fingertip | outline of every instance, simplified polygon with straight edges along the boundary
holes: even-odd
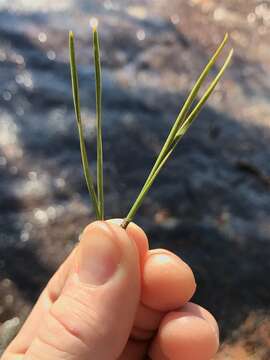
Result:
[[[190,267],[183,261],[180,258],[166,250],[158,250],[152,251],[150,250],[144,266],[142,289],[142,302],[149,307],[161,311],[170,311],[178,308],[188,302],[195,292],[196,286],[194,275]]]
[[[214,316],[207,310],[201,306],[192,302],[189,302],[181,308],[181,311],[184,311],[189,312],[199,317],[201,317],[208,321],[208,322],[213,328],[216,333],[218,338],[219,338],[219,327],[217,322]]]
[[[121,263],[125,276],[128,276],[130,271],[139,270],[140,261],[139,256],[135,242],[130,238],[125,230],[113,221],[95,221],[87,226],[84,230],[78,248],[76,260],[76,272],[81,274],[84,272],[79,270],[85,268],[91,268],[91,264],[93,264],[92,268],[94,268],[103,273],[107,276],[108,273],[113,273],[116,268],[120,269],[119,264]],[[102,264],[106,264],[106,266],[101,266],[99,260],[97,260],[97,254],[102,260]],[[90,257],[93,260],[89,263]]]
[[[149,249],[149,244],[148,239],[145,233],[139,226],[134,223],[133,222],[129,223],[128,227],[124,230],[121,226],[123,219],[111,219],[106,221],[107,223],[116,225],[117,226],[121,228],[128,236],[130,238],[135,242],[140,257],[141,269],[143,266],[144,260],[146,256]]]
[[[109,227],[107,225],[105,221],[103,221],[97,220],[93,222],[88,224],[84,229],[81,236],[81,240],[87,238],[91,238],[93,232],[97,230],[100,231],[110,233],[109,231]]]
[[[216,333],[208,321],[201,317],[189,312],[172,312],[166,315],[161,324],[157,340],[161,349],[165,356],[172,360],[180,359],[191,360],[209,360],[214,356],[218,349],[219,345],[219,341]]]
[[[145,233],[139,226],[132,222],[133,223],[130,223],[126,230],[128,235],[134,240],[142,257],[145,257],[149,249],[149,244],[148,239]]]
[[[103,234],[108,237],[110,237],[115,240],[120,244],[124,242],[125,243],[127,243],[128,237],[126,231],[120,226],[119,226],[118,222],[114,220],[110,220],[106,221],[96,220],[86,226],[82,234],[81,240],[83,240],[87,241],[87,240],[91,241],[92,235],[98,233]]]

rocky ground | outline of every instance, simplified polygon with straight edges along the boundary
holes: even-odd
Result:
[[[1,1],[0,10],[0,275],[0,323],[17,316],[22,322],[47,280],[75,243],[81,230],[94,216],[83,181],[70,89],[67,32],[71,27],[76,33],[83,108],[90,148],[94,150],[94,101],[93,68],[90,64],[89,17],[99,18],[102,49],[104,99],[103,103],[104,131],[106,211],[107,217],[123,217],[134,199],[190,87],[226,31],[230,33],[231,43],[235,50],[234,62],[203,113],[186,136],[155,184],[136,219],[149,235],[152,247],[163,246],[177,252],[194,268],[199,288],[195,299],[213,312],[219,321],[223,343],[218,359],[269,359],[270,324],[269,315],[270,228],[269,224],[270,204],[270,132],[269,123],[270,53],[268,42],[270,31],[270,2],[257,0],[231,0],[111,1],[49,1]]]

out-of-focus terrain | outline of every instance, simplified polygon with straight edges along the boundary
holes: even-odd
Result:
[[[106,212],[107,217],[123,217],[137,194],[188,91],[215,48],[228,30],[235,53],[234,61],[205,110],[187,134],[155,184],[136,219],[148,234],[152,247],[162,246],[175,251],[194,268],[199,290],[194,300],[211,310],[219,320],[223,345],[216,359],[270,359],[270,333],[269,307],[270,237],[270,50],[269,46],[270,24],[270,2],[255,0],[216,0],[102,1],[70,0],[46,1],[14,0],[1,2],[0,10],[0,323],[17,316],[22,322],[49,277],[74,246],[82,229],[94,216],[83,179],[71,94],[68,58],[68,30],[73,29],[76,35],[82,103],[91,157],[94,165],[94,122],[95,112],[93,67],[91,63],[89,18],[98,18],[100,25],[103,71],[103,98]]]

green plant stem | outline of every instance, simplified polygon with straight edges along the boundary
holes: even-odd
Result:
[[[69,36],[70,65],[71,73],[72,89],[74,105],[75,113],[77,122],[79,137],[80,146],[83,169],[84,174],[89,194],[92,200],[97,219],[100,219],[100,214],[96,194],[93,179],[90,170],[84,138],[84,134],[81,116],[80,105],[80,101],[79,88],[77,68],[75,56],[74,36],[72,31],[71,33],[70,31]]]
[[[104,201],[103,178],[103,151],[102,130],[101,107],[102,95],[101,74],[100,51],[99,42],[99,38],[96,26],[93,29],[93,53],[95,68],[95,73],[96,95],[96,118],[97,140],[97,195],[99,208],[100,216],[103,221],[104,218]]]
[[[231,50],[223,66],[213,81],[210,85],[201,99],[190,114],[178,129],[176,133],[172,142],[168,143],[166,147],[163,147],[162,156],[159,157],[152,170],[143,187],[127,216],[122,223],[122,227],[126,228],[135,215],[142,202],[160,171],[183,136],[185,134],[189,127],[200,112],[203,106],[211,94],[214,90],[217,84],[224,73],[230,62],[233,55],[233,50]]]

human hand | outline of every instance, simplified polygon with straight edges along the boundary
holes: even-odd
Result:
[[[18,335],[9,346],[3,356],[2,360],[125,360],[139,360],[149,358],[155,360],[210,360],[218,348],[218,329],[216,321],[209,312],[197,305],[188,302],[195,291],[196,286],[193,274],[188,265],[171,252],[161,249],[149,250],[147,237],[137,225],[131,223],[125,231],[113,221],[95,222],[86,227],[78,245],[50,280]]]

